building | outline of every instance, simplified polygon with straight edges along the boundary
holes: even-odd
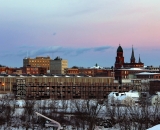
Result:
[[[141,88],[142,82],[141,84],[141,79],[132,79],[131,82],[133,86],[133,90],[143,91],[142,90],[142,86]]]
[[[19,94],[23,97],[24,96],[26,96],[26,98],[35,99],[43,99],[47,98],[60,99],[75,99],[80,98],[84,99],[93,98],[106,98],[109,93],[113,91],[122,92],[126,92],[134,88],[133,87],[132,85],[120,85],[116,83],[114,83],[114,78],[112,77],[67,77],[41,76],[31,76],[27,75],[29,76],[1,76],[0,79],[0,93],[15,93],[15,95]]]
[[[126,79],[135,78],[135,74],[138,73],[144,72],[148,72],[151,71],[144,68],[144,63],[141,62],[140,55],[139,58],[138,62],[136,62],[136,58],[135,60],[133,45],[132,47],[132,51],[131,54],[130,63],[128,63],[124,62],[124,58],[125,59],[123,55],[123,50],[121,46],[119,44],[119,47],[117,49],[117,54],[116,58],[114,71],[115,79],[119,81],[119,83],[122,83],[122,79]]]
[[[160,72],[160,66],[158,67],[150,66],[146,66],[145,69],[147,69],[153,72]]]
[[[11,74],[17,69],[15,68],[4,67],[0,67],[0,74]]]
[[[29,65],[25,67],[22,67],[22,73],[25,74],[33,74],[31,75],[43,74],[43,75],[47,73],[47,68],[45,67],[33,67]]]
[[[119,44],[119,47],[117,49],[117,54],[115,64],[115,69],[126,68],[140,68],[144,67],[144,63],[141,62],[140,55],[139,58],[138,62],[136,62],[136,58],[135,60],[133,45],[132,47],[132,51],[130,61],[130,63],[125,63],[124,61],[123,50],[121,46]]]
[[[78,67],[73,67],[71,68],[66,68],[65,70],[66,74],[73,75],[78,75],[79,74],[79,70]]]
[[[115,68],[117,69],[118,68],[122,68],[124,64],[124,60],[123,51],[122,47],[119,45],[119,47],[117,49],[117,54],[115,64]]]
[[[59,57],[57,57],[53,60],[50,60],[50,73],[53,74],[65,74],[66,72],[65,71],[67,67],[68,69],[68,61],[63,59]]]
[[[152,95],[157,94],[155,93],[160,92],[160,80],[151,80],[152,81],[149,81],[150,86],[149,84],[150,87],[149,88],[149,93]]]
[[[135,74],[136,78],[139,79],[160,79],[160,73],[156,73],[146,72],[143,72]]]
[[[32,67],[44,67],[48,70],[50,70],[50,60],[51,60],[49,56],[45,57],[41,57],[31,58],[24,58],[23,61],[23,67],[27,67],[29,65]]]
[[[98,66],[98,64],[95,65],[95,66],[87,68],[73,66],[72,68],[67,68],[66,70],[66,74],[73,75],[83,75],[95,77],[114,77],[114,74],[113,69],[109,68],[105,68]]]
[[[148,70],[143,68],[122,68],[118,69],[115,69],[114,71],[115,75],[115,79],[121,81],[123,80],[121,79],[131,79],[138,78],[141,76],[136,76],[140,73],[144,74],[143,73],[145,74],[146,73],[150,73],[152,75],[150,72],[152,70]]]
[[[114,105],[112,104],[117,105],[115,104],[122,105],[133,105],[137,102],[138,102],[140,96],[138,92],[136,91],[129,90],[131,91],[127,92],[120,93],[116,91],[117,92],[111,92],[108,96],[108,103]]]
[[[12,76],[2,75],[4,76],[0,76],[0,93],[11,93],[13,89],[13,85],[17,82],[15,81],[20,78],[20,79],[24,79],[26,84],[38,84],[38,86],[41,86],[41,84],[51,84],[51,83],[59,85],[63,83],[74,84],[72,85],[83,83],[88,84],[92,84],[96,83],[98,84],[102,83],[107,84],[112,84],[114,80],[113,77],[100,77],[102,78],[98,77],[66,77],[60,76],[62,77],[46,76],[33,76],[29,75],[15,76],[17,75]],[[67,88],[67,85],[66,86]]]
[[[27,78],[15,79],[17,80],[22,80],[22,82],[20,81],[20,84],[16,82],[13,85],[13,91],[17,98],[22,97],[29,99],[50,99],[48,98],[57,99],[102,99],[107,98],[108,94],[113,91],[121,92],[125,92],[131,90],[133,86],[129,85],[125,86],[126,85],[120,86],[118,85],[120,84],[114,84],[113,81],[113,77],[65,77],[36,77],[32,78],[33,83]]]

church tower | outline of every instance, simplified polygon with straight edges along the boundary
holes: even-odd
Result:
[[[139,62],[137,63],[142,63],[140,58],[140,54],[139,56]]]
[[[135,63],[135,59],[133,45],[132,47],[132,51],[130,61],[130,63]]]
[[[119,44],[119,47],[117,49],[117,54],[115,64],[115,68],[121,68],[122,67],[124,63],[123,50],[121,46]]]

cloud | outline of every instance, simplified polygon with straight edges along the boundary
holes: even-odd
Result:
[[[104,46],[83,48],[75,48],[58,46],[42,47],[37,48],[39,47],[29,46],[22,46],[24,45],[20,46],[18,50],[15,50],[12,54],[11,52],[7,52],[4,54],[2,55],[5,57],[13,55],[27,57],[25,56],[33,57],[37,56],[46,55],[53,53],[60,53],[64,55],[68,55],[75,56],[85,53],[93,51],[91,52],[98,52],[105,51],[111,48],[114,48],[110,46]]]
[[[94,51],[104,51],[112,47],[110,46],[100,46],[102,47],[98,47],[94,48]]]
[[[59,52],[63,52],[63,48],[60,46],[53,46],[49,47],[45,47],[33,50],[29,51],[29,56],[33,56],[44,55],[45,54]]]
[[[97,52],[100,51],[104,51],[113,47],[109,46],[96,47],[86,48],[73,48],[58,46],[51,46],[53,47],[48,47],[42,48],[35,50],[29,52],[30,56],[34,56],[46,54],[51,53],[59,52],[65,55],[79,55],[83,53],[90,52],[88,51],[93,51]]]

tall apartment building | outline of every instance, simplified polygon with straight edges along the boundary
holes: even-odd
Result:
[[[68,68],[68,61],[63,59],[59,57],[57,57],[53,60],[50,60],[50,72],[53,74],[64,74],[65,72],[65,68]]]
[[[46,57],[41,57],[31,58],[27,58],[23,59],[23,67],[27,67],[29,65],[32,67],[44,67],[48,70],[50,70],[50,62],[51,58],[48,56]]]

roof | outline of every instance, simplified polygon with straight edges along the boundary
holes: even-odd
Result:
[[[139,71],[137,70],[141,71],[143,70],[143,71],[147,69],[142,68],[122,68],[117,70],[129,70],[133,71],[131,70],[136,71],[134,70]],[[149,70],[147,70],[147,71],[148,71]]]
[[[119,45],[118,49],[117,47],[117,52],[123,52],[123,50],[121,46]]]
[[[132,98],[125,95],[121,95],[123,96],[119,96],[118,95],[117,100],[121,101],[126,99],[127,98]]]
[[[127,97],[135,98],[139,98],[139,93],[136,91],[132,91],[134,90],[131,91],[122,93],[116,92],[111,92],[108,96],[108,97],[112,97],[112,96],[118,99],[118,100],[123,99]]]
[[[144,72],[140,72],[142,73],[138,73],[134,75],[153,75],[160,74],[160,73],[156,73]]]
[[[143,70],[145,69],[139,68],[131,68],[128,70]]]

